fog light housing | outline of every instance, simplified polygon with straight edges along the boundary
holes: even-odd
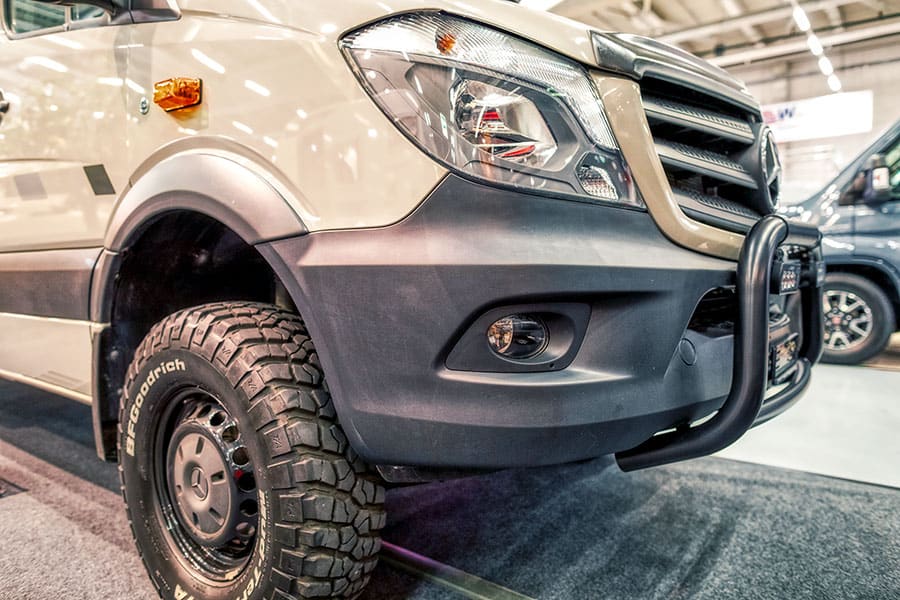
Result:
[[[515,360],[522,360],[535,357],[545,350],[549,338],[547,328],[541,320],[529,315],[509,315],[494,322],[487,330],[487,341],[489,346],[494,353],[502,357]]]

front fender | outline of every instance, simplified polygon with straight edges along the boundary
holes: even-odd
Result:
[[[851,270],[855,267],[862,267],[876,271],[882,275],[886,283],[890,283],[892,289],[884,290],[894,299],[900,299],[900,271],[897,266],[881,258],[875,257],[854,255],[850,256],[841,255],[832,257],[826,256],[825,261],[830,271],[836,267],[848,268]]]

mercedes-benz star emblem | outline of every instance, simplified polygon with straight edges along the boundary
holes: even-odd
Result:
[[[208,482],[201,468],[197,467],[191,472],[190,479],[191,488],[199,499],[205,499],[208,494]]]
[[[760,145],[760,164],[763,170],[768,196],[770,207],[774,210],[778,203],[780,196],[780,182],[782,171],[782,166],[772,131],[766,126],[761,133],[762,141]]]

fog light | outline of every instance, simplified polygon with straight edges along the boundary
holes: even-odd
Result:
[[[525,359],[533,357],[539,354],[546,348],[548,340],[548,333],[546,327],[539,319],[526,315],[509,315],[494,322],[487,331],[487,340],[489,345],[494,352],[503,357],[513,359]]]

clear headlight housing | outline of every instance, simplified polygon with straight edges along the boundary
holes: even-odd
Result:
[[[401,130],[431,156],[458,174],[520,189],[583,200],[609,202],[638,208],[643,206],[614,139],[600,99],[585,69],[575,62],[543,48],[490,27],[438,12],[399,15],[366,27],[343,38],[342,45],[366,90]]]

